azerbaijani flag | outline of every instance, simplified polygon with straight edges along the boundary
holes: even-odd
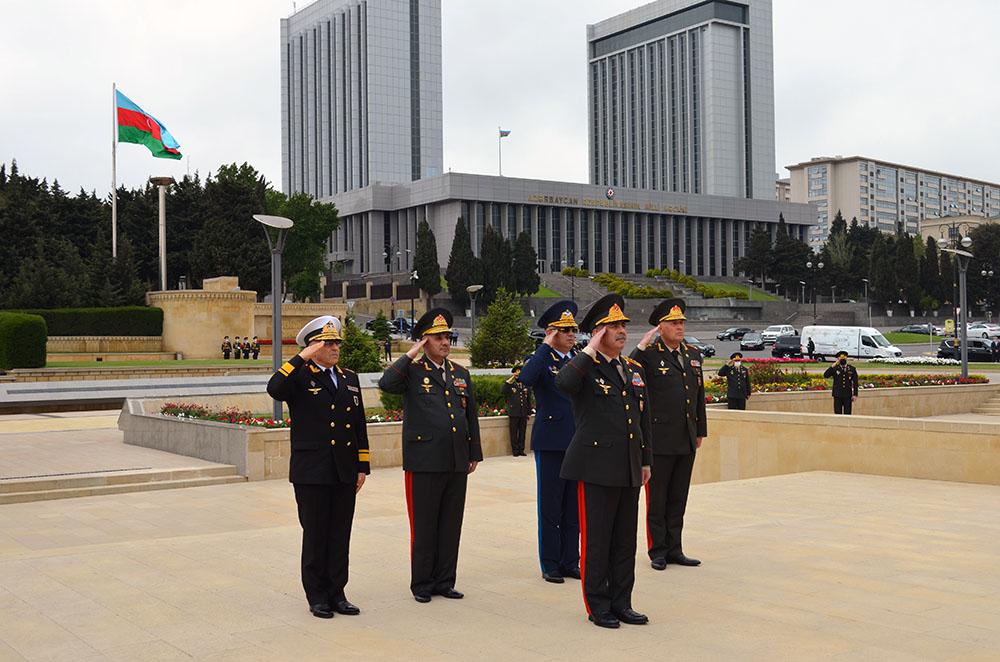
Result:
[[[160,121],[144,111],[136,104],[116,89],[116,97],[118,132],[118,141],[146,145],[154,157],[174,159],[181,159],[183,155],[179,151],[179,144]]]
[[[508,137],[512,131],[508,130],[507,130],[499,129],[499,137],[501,138]]]

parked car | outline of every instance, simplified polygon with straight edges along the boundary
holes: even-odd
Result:
[[[992,354],[990,350],[989,341],[979,338],[968,338],[968,361],[992,362]],[[961,353],[959,341],[954,339],[946,339],[941,341],[937,353],[937,357],[950,359],[961,360]]]
[[[786,335],[778,337],[772,347],[771,353],[773,357],[782,358],[802,358],[803,354],[799,336]]]
[[[1000,336],[1000,326],[993,324],[983,322],[970,324],[967,328],[967,332],[968,336],[974,336],[984,338]]]
[[[764,342],[768,344],[774,343],[777,337],[787,335],[797,335],[797,332],[793,326],[785,324],[781,325],[772,325],[767,327],[761,334]]]
[[[739,340],[743,338],[745,334],[753,331],[753,329],[746,327],[731,327],[717,334],[717,340]]]
[[[935,326],[931,324],[912,324],[901,327],[898,332],[901,333],[908,333],[929,335],[933,332],[933,335],[943,335],[943,328]]]
[[[715,346],[701,341],[695,337],[686,337],[684,339],[684,343],[699,350],[704,358],[708,358],[713,356],[716,354],[716,350]]]
[[[544,341],[545,335],[545,330],[536,328],[529,330],[529,335],[532,339],[536,348]]]
[[[744,335],[740,342],[740,351],[747,351],[762,350],[765,348],[765,344],[760,333],[755,332],[751,332]]]
[[[801,339],[806,347],[811,338],[815,346],[814,355],[822,360],[826,357],[833,357],[838,351],[846,351],[850,357],[869,358],[880,358],[901,357],[903,352],[893,345],[875,328],[855,326],[835,326],[818,325],[803,327]]]

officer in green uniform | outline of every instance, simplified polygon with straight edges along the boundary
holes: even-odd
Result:
[[[525,456],[526,427],[528,418],[532,412],[531,396],[530,389],[518,380],[521,370],[521,366],[515,366],[512,370],[512,376],[505,381],[502,390],[507,402],[507,414],[508,418],[511,448],[513,456]]]
[[[310,610],[318,618],[333,618],[334,614],[355,615],[361,611],[348,601],[344,592],[348,579],[349,546],[356,499],[370,469],[370,455],[362,394],[357,374],[338,365],[340,354],[340,320],[331,316],[322,316],[311,321],[300,330],[296,340],[304,349],[285,363],[270,379],[266,389],[272,397],[288,404],[291,418],[291,452],[288,478],[293,485],[302,531],[301,576]]]
[[[623,298],[612,293],[595,302],[579,326],[582,331],[593,332],[588,346],[560,369],[555,380],[556,386],[570,398],[575,421],[575,431],[562,464],[561,478],[578,482],[578,499],[581,546],[580,570],[583,578],[584,603],[591,621],[599,627],[618,628],[621,622],[637,625],[648,624],[648,617],[634,610],[631,601],[634,579],[639,490],[650,478],[651,451],[646,440],[650,437],[649,401],[644,370],[636,362],[620,355],[627,338]]]
[[[684,566],[698,566],[700,561],[686,556],[683,551],[681,538],[683,522],[696,453],[707,433],[704,389],[702,373],[702,356],[698,350],[684,344],[686,304],[680,299],[666,299],[652,311],[649,321],[653,326],[640,341],[631,356],[643,366],[648,376],[650,399],[652,406],[652,478],[646,486],[647,512],[647,550],[653,569],[664,570],[669,562]]]
[[[256,361],[258,359],[260,351],[260,345],[259,338],[255,335],[252,340],[251,346],[252,358]]]
[[[470,373],[467,369],[449,360],[452,316],[447,310],[438,308],[427,312],[413,328],[414,346],[384,371],[378,385],[383,391],[403,395],[402,449],[406,499],[411,529],[411,591],[417,602],[428,603],[434,595],[460,600],[464,594],[454,589],[468,477],[483,459],[481,446],[477,403]]]
[[[227,360],[230,359],[230,355],[232,350],[232,344],[227,334],[222,341],[221,350],[223,354],[223,358]]]
[[[233,339],[233,359],[240,359],[242,352],[240,337],[237,334]]]
[[[859,378],[856,369],[847,363],[848,353],[844,350],[837,352],[835,364],[825,370],[824,377],[833,380],[832,391],[834,402],[834,414],[852,415],[852,403],[857,399],[859,390]]]
[[[730,357],[729,361],[718,370],[718,376],[727,378],[727,404],[729,410],[745,410],[747,401],[751,395],[751,384],[749,372],[742,362],[743,356],[740,352],[734,352]]]

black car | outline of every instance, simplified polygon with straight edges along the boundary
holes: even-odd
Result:
[[[743,351],[764,350],[765,346],[763,339],[760,333],[756,332],[748,332],[740,341],[740,350]]]
[[[936,328],[930,324],[913,324],[904,326],[899,329],[899,333],[910,333],[928,335],[932,333],[936,335],[941,335]]]
[[[773,345],[771,353],[773,357],[782,358],[803,358],[802,352],[801,339],[798,335],[794,336],[779,336]]]
[[[992,353],[990,347],[990,341],[977,338],[968,338],[968,360],[975,362],[993,362]],[[938,358],[961,360],[961,352],[958,341],[954,339],[946,339],[940,343],[937,354]]]
[[[731,327],[717,334],[717,340],[742,340],[745,334],[753,332],[753,329],[746,327]]]
[[[703,357],[708,358],[713,356],[716,354],[716,350],[715,346],[701,341],[694,337],[684,337],[684,343],[699,350]]]

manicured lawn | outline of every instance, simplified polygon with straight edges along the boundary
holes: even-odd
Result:
[[[884,333],[884,337],[891,343],[895,345],[904,344],[924,344],[928,345],[933,343],[935,347],[940,343],[942,336],[930,336],[923,334],[894,332]]]
[[[746,287],[734,284],[718,283],[701,283],[706,287],[708,291],[714,293],[723,290],[737,289],[745,292],[747,289]],[[782,300],[781,298],[766,292],[757,288],[751,288],[751,300],[756,301],[778,301]]]
[[[563,294],[547,287],[543,285],[540,285],[538,290],[533,296],[537,298],[562,298]]]

